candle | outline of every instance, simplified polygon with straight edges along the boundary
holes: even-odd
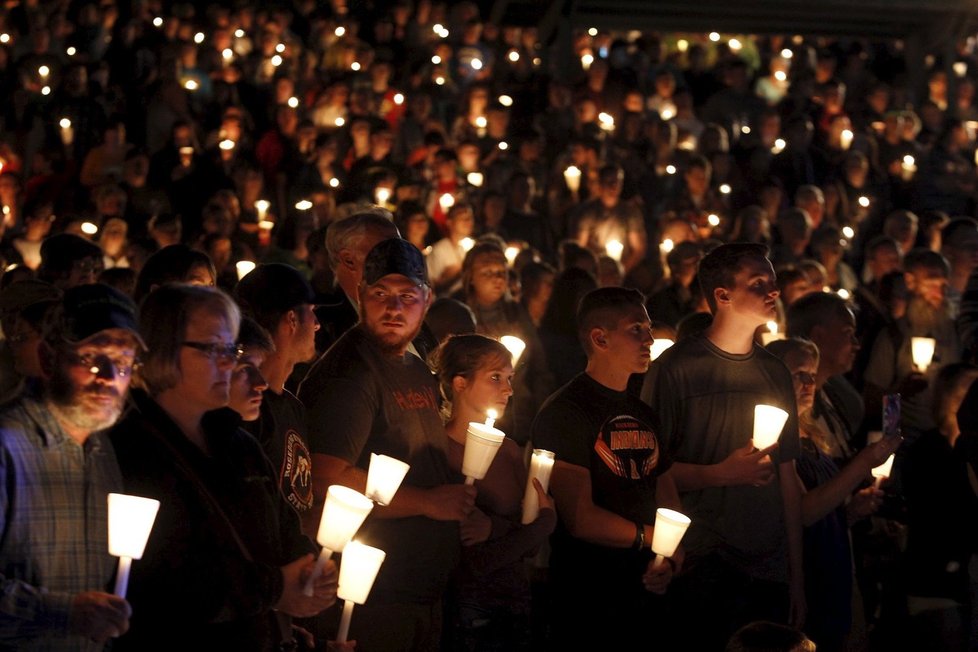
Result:
[[[659,507],[656,511],[656,519],[654,524],[651,548],[656,555],[653,568],[659,567],[666,559],[673,556],[691,522],[689,517],[676,511]]]
[[[777,332],[779,331],[777,322],[773,321],[768,321],[766,325],[768,332],[761,333],[761,340],[763,345],[766,346],[776,340],[785,339],[784,334]]]
[[[901,166],[903,181],[910,181],[913,177],[916,170],[915,160],[912,155],[904,155]]]
[[[337,592],[337,596],[345,601],[336,641],[343,644],[347,640],[354,604],[365,604],[381,566],[387,554],[379,549],[365,545],[355,541],[351,541],[344,553],[341,565]]]
[[[454,196],[450,193],[446,192],[439,196],[439,204],[442,211],[446,212],[455,204],[455,200]]]
[[[753,432],[753,444],[756,449],[762,450],[771,446],[777,442],[789,414],[784,410],[774,406],[760,404],[755,406]]]
[[[572,165],[565,169],[563,174],[564,176],[565,183],[570,191],[575,194],[579,191],[582,173],[578,167]]]
[[[322,547],[322,550],[304,588],[305,595],[312,596],[314,583],[333,552],[343,552],[346,546],[354,536],[373,507],[373,502],[361,493],[341,485],[330,485],[328,489],[319,528],[317,534],[317,540]]]
[[[717,227],[720,223],[720,219],[718,215],[714,214],[709,214],[707,219],[708,223],[711,227]]]
[[[95,235],[98,231],[98,226],[92,222],[86,221],[81,224],[81,231],[85,234],[91,236]],[[9,207],[4,206],[4,214],[9,214]]]
[[[664,351],[674,345],[674,340],[665,338],[659,339],[655,339],[650,347],[650,355],[652,361],[656,360]]]
[[[459,245],[464,252],[468,252],[474,247],[475,241],[470,237],[466,237],[459,240]]]
[[[189,146],[183,146],[185,147],[180,147],[178,151],[180,158],[181,165],[184,167],[188,167],[191,165],[194,152],[193,147]]]
[[[520,247],[511,245],[506,248],[504,253],[508,263],[511,267],[513,265],[521,250]]]
[[[601,112],[598,117],[600,128],[605,131],[613,131],[615,127],[614,117],[605,112]]]
[[[466,478],[465,485],[473,485],[475,480],[480,480],[484,478],[495,456],[505,437],[505,433],[485,423],[469,422],[463,455],[462,472]]]
[[[309,199],[303,199],[296,202],[295,207],[297,210],[304,211],[308,210],[312,208],[313,204]]]
[[[485,421],[485,425],[489,427],[493,427],[495,422],[498,417],[498,413],[493,409],[487,409],[487,417]]]
[[[852,143],[854,136],[853,131],[846,129],[841,132],[840,137],[840,145],[843,150],[848,150]]]
[[[666,238],[661,242],[660,247],[660,253],[667,254],[672,251],[674,247],[674,243],[672,239]]]
[[[582,67],[586,72],[590,67],[594,60],[593,55],[589,52],[585,52],[581,57],[581,61]]]
[[[548,491],[550,479],[555,461],[555,457],[553,452],[541,449],[534,449],[532,453],[529,472],[523,502],[522,524],[528,524],[536,520],[539,514],[539,497],[533,483],[533,479],[537,479],[543,487],[544,492]]]
[[[782,152],[786,146],[786,140],[782,138],[778,138],[774,140],[774,144],[771,149],[773,154],[778,154]]]
[[[878,489],[884,480],[890,477],[895,456],[895,454],[891,454],[884,463],[872,469],[870,474],[875,478],[874,487]]]
[[[466,177],[469,184],[476,187],[481,187],[484,181],[484,177],[482,173],[478,172],[469,172]]]
[[[521,339],[515,336],[509,335],[501,336],[499,341],[504,345],[513,357],[513,367],[515,368],[526,348],[526,343]]]
[[[119,561],[114,593],[120,597],[125,597],[127,588],[132,559],[141,559],[160,506],[160,501],[148,498],[115,493],[108,493],[108,541],[110,554],[119,557]]]
[[[70,118],[64,117],[59,122],[61,133],[61,137],[62,141],[65,146],[70,146],[73,141],[73,128]]]
[[[482,116],[478,116],[475,120],[475,125],[477,129],[477,133],[479,137],[485,136],[486,132],[487,125],[487,121],[486,117]]]
[[[268,211],[270,207],[270,202],[264,199],[260,199],[255,202],[255,206],[259,222],[266,220]]]
[[[388,456],[371,453],[371,457],[366,486],[366,496],[378,504],[384,506],[389,505],[410,467],[407,463]]]
[[[606,242],[606,253],[612,258],[617,261],[621,260],[623,254],[624,246],[619,240],[610,240]]]
[[[249,273],[255,269],[256,263],[252,261],[246,260],[242,260],[235,263],[237,275],[238,280],[240,280]]]
[[[911,347],[912,359],[915,369],[921,373],[925,373],[932,362],[936,346],[936,339],[927,337],[911,337]]]
[[[381,206],[386,206],[391,194],[391,189],[384,187],[378,187],[375,192],[376,203]]]

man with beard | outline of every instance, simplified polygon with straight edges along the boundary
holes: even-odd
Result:
[[[422,254],[411,243],[394,237],[379,243],[366,255],[358,295],[360,322],[344,334],[313,367],[300,387],[299,397],[307,408],[309,438],[313,464],[313,489],[317,501],[322,501],[328,486],[338,483],[364,492],[371,454],[384,454],[408,463],[411,467],[390,506],[376,508],[356,539],[386,551],[386,559],[366,605],[360,606],[350,634],[364,650],[411,649],[437,649],[441,630],[441,599],[460,552],[459,524],[474,508],[475,488],[456,483],[462,478],[452,476],[446,459],[447,439],[439,414],[437,382],[419,358],[408,353],[408,347],[419,332],[432,297]]]
[[[914,249],[904,258],[904,275],[909,296],[906,313],[891,326],[880,332],[874,343],[865,375],[864,399],[871,429],[881,413],[882,399],[885,394],[901,393],[901,426],[903,438],[912,443],[921,433],[936,427],[931,412],[933,394],[931,389],[940,367],[960,360],[960,347],[947,296],[950,268],[945,258],[938,253],[925,249]],[[934,337],[936,344],[933,361],[923,374],[913,366],[911,351],[911,337]]]
[[[0,503],[3,507],[0,537],[0,647],[36,650],[97,650],[129,628],[130,605],[123,599],[106,592],[116,565],[107,548],[107,493],[121,491],[122,483],[116,459],[103,431],[115,423],[121,413],[140,345],[133,302],[117,291],[104,285],[83,285],[67,290],[60,305],[51,309],[40,350],[43,375],[37,392],[25,395],[0,413]]]
[[[285,383],[298,363],[313,361],[316,355],[315,337],[320,325],[314,311],[314,292],[308,281],[294,268],[283,263],[262,264],[243,278],[236,287],[235,296],[242,310],[271,334],[274,347],[260,364],[260,370],[268,385],[268,390],[264,392],[259,419],[243,424],[261,443],[280,479],[279,485],[286,499],[299,514],[303,522],[303,530],[314,539],[318,526],[320,509],[313,509],[313,495],[310,475],[305,472],[311,464],[306,427],[305,409],[297,397],[285,388]]]

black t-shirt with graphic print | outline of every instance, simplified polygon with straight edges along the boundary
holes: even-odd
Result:
[[[648,524],[654,523],[656,504],[656,482],[672,463],[657,437],[657,420],[651,408],[635,397],[607,388],[583,372],[548,399],[539,412],[533,426],[533,446],[554,451],[556,460],[584,467],[590,471],[593,504],[630,520]],[[649,558],[649,552],[595,545],[573,538],[561,522],[552,538],[551,570],[558,582],[561,575],[586,581],[597,590],[641,590],[641,575]]]
[[[287,501],[300,515],[306,513],[313,505],[311,459],[306,437],[306,416],[304,406],[290,391],[284,389],[281,395],[269,390],[264,392],[259,419],[252,422],[244,422],[243,426],[260,442],[278,477],[280,490]]]
[[[369,468],[371,453],[388,455],[411,465],[402,485],[425,488],[464,481],[462,477],[450,470],[447,460],[447,435],[440,419],[437,382],[421,358],[409,353],[396,358],[386,355],[359,325],[346,333],[314,365],[300,387],[298,397],[306,407],[310,452],[340,458],[366,472]],[[388,553],[371,592],[370,601],[375,604],[403,603],[430,604],[442,599],[450,575],[460,556],[459,527],[456,521],[439,521],[421,516],[380,519],[370,515],[356,536],[357,540]]]

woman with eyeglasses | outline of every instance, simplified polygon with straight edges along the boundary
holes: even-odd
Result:
[[[181,646],[197,649],[278,650],[292,642],[289,616],[309,618],[335,602],[336,566],[330,562],[310,598],[302,594],[303,584],[313,566],[314,545],[300,533],[297,515],[281,496],[274,474],[258,443],[239,428],[240,416],[227,408],[233,372],[242,353],[236,341],[241,318],[237,306],[221,291],[207,287],[165,284],[148,295],[140,310],[140,332],[148,347],[137,375],[142,390],[133,391],[133,407],[110,433],[128,493],[158,499],[162,503],[143,557],[134,563],[127,596],[134,608],[130,631],[116,642],[119,650],[177,649]]]
[[[507,260],[501,245],[496,239],[487,238],[474,246],[467,254],[463,262],[462,273],[463,286],[461,299],[471,308],[476,318],[477,333],[497,339],[507,335],[518,337],[527,347],[515,365],[514,390],[519,399],[514,401],[506,418],[500,422],[501,428],[521,446],[527,441],[532,420],[540,406],[554,389],[551,373],[547,365],[537,331],[525,309],[510,295]]]
[[[802,483],[802,516],[804,528],[804,566],[807,612],[804,630],[818,646],[819,651],[843,650],[852,624],[853,563],[848,529],[851,524],[871,515],[879,508],[883,493],[872,485],[871,469],[885,462],[900,444],[900,437],[888,437],[865,448],[840,469],[831,456],[831,436],[820,427],[812,414],[820,353],[814,343],[801,337],[772,341],[766,348],[785,363],[792,375],[798,413],[801,453],[796,462],[798,475]]]

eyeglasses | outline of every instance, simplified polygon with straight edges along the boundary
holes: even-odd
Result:
[[[102,353],[87,353],[74,355],[70,362],[76,366],[85,368],[93,375],[100,375],[110,368],[114,370],[114,374],[124,378],[130,376],[133,370],[137,368],[139,364],[137,360],[133,358],[114,358]]]
[[[814,385],[816,381],[815,376],[810,373],[802,371],[798,371],[793,374],[793,379],[800,385]]]
[[[244,353],[243,349],[237,344],[230,344],[207,342],[183,341],[181,345],[203,352],[213,361],[237,362]]]

